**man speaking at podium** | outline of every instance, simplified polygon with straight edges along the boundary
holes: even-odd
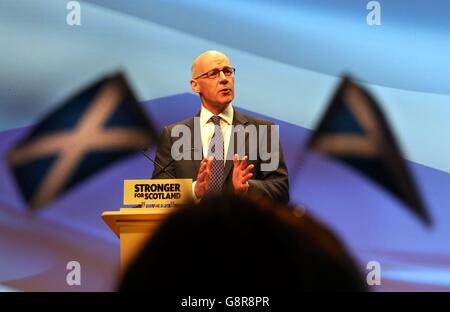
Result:
[[[165,127],[161,135],[157,149],[155,162],[165,169],[155,167],[152,178],[193,178],[193,194],[199,200],[208,195],[223,191],[232,191],[238,193],[259,193],[277,201],[284,202],[289,202],[289,193],[288,174],[280,144],[278,133],[273,130],[275,126],[270,122],[240,113],[233,108],[232,103],[234,96],[234,75],[235,71],[226,55],[217,51],[206,51],[197,57],[192,64],[192,78],[190,82],[193,92],[198,93],[201,101],[201,110],[196,116]],[[172,151],[180,127],[188,128],[194,148],[178,152]],[[270,150],[270,158],[264,152]],[[241,134],[241,141],[235,138]]]

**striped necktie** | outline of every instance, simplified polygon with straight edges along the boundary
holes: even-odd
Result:
[[[224,179],[224,171],[225,167],[224,162],[224,141],[222,131],[220,125],[220,116],[212,116],[211,119],[214,125],[214,134],[211,140],[208,151],[208,157],[212,156],[214,157],[211,171],[211,175],[210,182],[207,194],[217,193],[221,191],[223,185]]]

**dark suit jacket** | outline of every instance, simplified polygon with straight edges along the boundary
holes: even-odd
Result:
[[[190,154],[190,160],[183,159],[174,161],[167,168],[163,173],[160,168],[155,167],[152,178],[172,178],[166,172],[169,172],[177,178],[191,178],[196,181],[200,163],[203,156],[201,141],[199,118],[195,119],[193,117],[165,127],[162,132],[157,149],[156,158],[156,162],[164,166],[170,163],[173,159],[171,155],[172,144],[180,138],[171,136],[171,132],[174,126],[182,124],[187,126],[191,131],[192,135],[191,140],[191,147],[197,148],[191,152],[187,149],[186,157]],[[261,160],[259,150],[256,151],[257,160],[249,160],[248,164],[254,164],[253,177],[249,181],[250,187],[248,192],[257,192],[270,198],[273,200],[287,203],[289,200],[289,185],[287,168],[285,164],[281,146],[279,146],[279,164],[277,169],[273,171],[261,171],[261,164],[271,162]],[[240,113],[234,109],[233,125],[245,125],[254,124],[257,130],[258,141],[260,136],[259,125],[264,125],[271,126],[271,122]],[[225,173],[224,190],[232,190],[232,174],[233,162],[230,156],[233,152],[238,150],[238,140],[234,140],[234,151],[230,146],[228,149],[228,154],[225,166]],[[249,155],[249,134],[245,132],[245,149],[246,155]],[[270,143],[271,132],[269,127],[266,140]],[[198,124],[194,127],[195,120]],[[196,117],[200,117],[198,112]],[[193,133],[195,129],[198,133]]]

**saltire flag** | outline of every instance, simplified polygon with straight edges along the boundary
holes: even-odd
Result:
[[[359,171],[376,182],[403,202],[423,221],[429,226],[432,222],[427,212],[394,136],[381,110],[373,97],[369,93],[346,77],[342,81],[312,136],[307,143],[307,148],[317,151],[340,161]]]
[[[119,73],[102,79],[73,96],[40,121],[23,140],[11,149],[8,154],[8,161],[19,188],[30,207],[34,209],[42,207],[81,182],[91,177],[113,163],[156,143],[157,137],[156,131],[137,101],[124,76]]]

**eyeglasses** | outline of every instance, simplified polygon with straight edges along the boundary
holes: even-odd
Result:
[[[227,77],[233,76],[235,72],[235,68],[230,67],[226,67],[220,70],[218,69],[214,69],[203,74],[193,79],[198,79],[204,77],[204,76],[210,79],[214,79],[218,77],[219,77],[220,73],[223,72],[223,74]]]

